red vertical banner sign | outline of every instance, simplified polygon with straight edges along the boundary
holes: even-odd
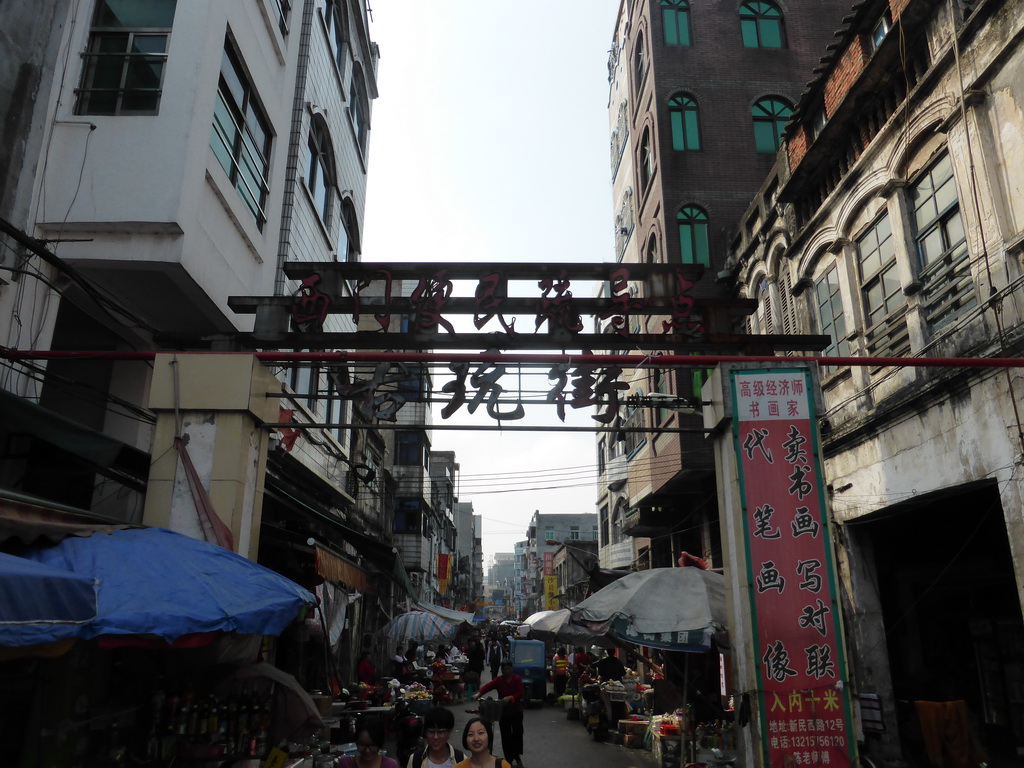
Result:
[[[804,765],[845,768],[853,763],[854,749],[850,700],[829,521],[825,501],[811,375],[807,369],[733,369],[730,383],[734,414],[734,436],[739,464],[748,572],[751,576],[751,604],[755,661],[758,666],[759,689],[757,693],[766,766],[770,768],[797,768]]]
[[[543,562],[543,575],[546,577],[554,575],[554,566],[553,564],[554,552],[545,552]]]

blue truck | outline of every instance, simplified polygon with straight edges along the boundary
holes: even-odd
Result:
[[[547,656],[545,643],[537,640],[511,639],[510,644],[510,657],[513,667],[513,672],[522,678],[525,691],[524,706],[535,700],[544,701],[547,695],[547,671],[546,666]]]

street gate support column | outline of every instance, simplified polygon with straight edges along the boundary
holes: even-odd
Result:
[[[711,429],[715,447],[721,534],[729,607],[729,638],[732,649],[737,718],[741,721],[737,740],[741,765],[771,768],[812,765],[847,768],[856,761],[855,729],[830,513],[827,504],[818,430],[821,402],[816,365],[780,358],[777,363],[721,363],[703,388],[705,428]]]
[[[143,520],[144,524],[168,528],[199,539],[206,538],[185,470],[174,444],[179,433],[215,512],[232,533],[235,551],[255,561],[257,555],[269,437],[269,431],[260,425],[278,421],[279,399],[267,395],[281,390],[280,383],[255,356],[232,354],[182,353],[157,355],[154,362],[149,407],[158,415]]]

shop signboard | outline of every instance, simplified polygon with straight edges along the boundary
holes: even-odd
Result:
[[[558,581],[556,576],[550,575],[544,577],[545,605],[545,610],[558,610],[559,606],[558,595]]]
[[[738,458],[753,628],[754,657],[757,664],[762,747],[767,768],[791,768],[803,766],[845,767],[852,764],[854,752],[851,709],[829,521],[824,496],[811,373],[800,367],[731,370],[730,388],[734,412],[734,439]]]

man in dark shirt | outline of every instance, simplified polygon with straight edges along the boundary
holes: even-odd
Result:
[[[608,680],[621,680],[625,674],[626,668],[616,655],[616,649],[613,648],[608,650],[608,655],[599,661],[594,666],[601,679]]]

